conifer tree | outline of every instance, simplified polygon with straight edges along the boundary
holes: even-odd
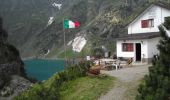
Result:
[[[158,49],[160,52],[158,57],[153,57],[155,58],[153,62],[154,62],[152,67],[149,68],[149,75],[145,76],[144,81],[140,86],[138,90],[140,94],[135,98],[138,100],[170,100],[170,37],[168,37],[167,33],[163,27],[161,25],[159,28],[161,36],[161,39],[158,46]],[[165,26],[169,31],[170,27],[170,17],[168,17],[167,19],[166,17],[165,23],[162,25]]]

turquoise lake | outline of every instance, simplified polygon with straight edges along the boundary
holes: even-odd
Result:
[[[39,81],[47,80],[49,78],[54,74],[56,73],[64,70],[64,60],[46,60],[35,59],[31,60],[26,60],[24,61],[25,67],[26,72],[29,77],[31,77],[35,78]]]

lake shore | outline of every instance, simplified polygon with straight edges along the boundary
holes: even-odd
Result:
[[[46,60],[64,60],[64,58],[48,58],[36,57],[25,57],[20,59],[24,60],[22,61],[35,59]]]
[[[59,72],[64,70],[64,60],[55,60],[39,59],[32,59],[28,60],[24,60],[25,67],[24,67],[28,76],[36,79],[39,81],[47,80],[47,79],[51,77],[54,73]]]
[[[25,57],[20,59],[24,60],[23,61],[36,59],[41,60],[65,60],[70,61],[74,60],[79,61],[86,60],[83,58],[65,58],[67,59],[63,58],[50,58],[36,57]]]

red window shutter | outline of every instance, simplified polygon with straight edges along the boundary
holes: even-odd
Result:
[[[131,51],[133,51],[134,47],[133,48],[133,44],[131,44]]]
[[[127,51],[130,51],[131,47],[130,49],[130,44],[128,44],[128,48]]]
[[[126,52],[130,52],[134,50],[133,43],[123,43],[122,46],[122,50]]]
[[[128,51],[133,51],[133,43],[129,43],[128,46]]]
[[[141,23],[141,27],[143,28],[147,28],[149,24],[149,21],[147,20],[142,20]]]

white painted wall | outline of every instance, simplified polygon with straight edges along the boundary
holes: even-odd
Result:
[[[122,43],[134,43],[130,41],[125,42],[121,41],[117,41],[117,57],[134,57],[134,52],[123,52],[122,47]]]
[[[123,57],[127,58],[125,57],[130,58],[131,56],[134,60],[135,62],[136,60],[136,47],[135,43],[141,43],[141,56],[143,59],[143,53],[145,55],[144,58],[148,58],[149,57],[148,54],[148,40],[144,39],[142,40],[126,40],[125,42],[120,40],[118,41],[117,42],[117,57]],[[134,43],[134,51],[132,52],[123,52],[122,47],[122,43]]]
[[[145,10],[142,15],[137,18],[130,24],[129,23],[128,30],[128,34],[140,33],[155,32],[159,32],[158,26],[164,22],[164,18],[168,16],[170,16],[170,10],[168,10],[164,8],[162,8],[158,6],[153,5],[151,6],[146,10]],[[146,20],[149,19],[154,19],[154,27],[148,28],[141,28],[141,20]]]
[[[141,43],[141,57],[144,58],[148,58],[148,40],[143,40],[142,39],[143,43]],[[144,56],[143,57],[143,55],[144,55]]]
[[[148,41],[148,58],[152,58],[154,54],[155,55],[159,53],[159,50],[157,48],[158,42],[159,44],[160,37],[156,38],[150,39]]]

